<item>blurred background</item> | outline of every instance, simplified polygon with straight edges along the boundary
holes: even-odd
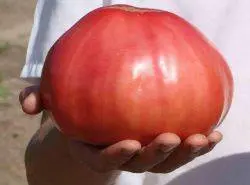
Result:
[[[33,21],[33,17],[36,1],[32,0],[0,0],[0,185],[27,185],[24,164],[24,155],[26,146],[30,138],[38,126],[40,117],[31,117],[26,115],[21,111],[18,100],[18,94],[22,88],[28,85],[28,84],[18,78],[25,60],[26,50],[30,32]]]

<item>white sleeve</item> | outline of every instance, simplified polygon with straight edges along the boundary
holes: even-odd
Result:
[[[41,15],[43,11],[45,2],[46,1],[38,1],[35,11],[33,27],[32,28],[27,51],[26,56],[26,62],[21,72],[21,78],[27,79],[28,80],[34,82],[38,80],[41,73],[42,68],[42,64],[41,55],[38,58],[38,54],[34,54],[36,53],[40,53],[41,54],[42,50],[42,43],[38,44],[39,38],[38,39],[39,35],[40,34],[45,32],[39,31],[39,28],[43,27],[41,24]],[[33,52],[36,50],[37,50],[37,52]]]
[[[101,0],[90,1],[88,0],[77,1],[67,0],[38,0],[36,8],[34,17],[34,21],[30,37],[26,57],[26,61],[21,73],[21,78],[33,83],[39,83],[39,80],[47,53],[55,41],[66,31],[83,16],[90,11],[98,7],[103,6],[103,1]]]

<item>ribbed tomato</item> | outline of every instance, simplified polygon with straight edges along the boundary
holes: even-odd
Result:
[[[108,145],[124,139],[135,139],[146,145],[158,135],[165,132],[172,132],[177,134],[183,139],[192,134],[197,133],[209,134],[223,120],[230,108],[233,92],[233,81],[232,74],[225,60],[217,50],[196,28],[180,17],[169,12],[151,9],[145,9],[124,5],[117,5],[96,9],[82,18],[57,41],[48,53],[42,75],[41,86],[41,95],[46,109],[51,112],[61,131],[69,137],[93,144],[100,145]]]

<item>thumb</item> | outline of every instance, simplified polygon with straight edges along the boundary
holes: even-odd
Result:
[[[39,86],[30,86],[21,91],[19,95],[19,100],[22,107],[22,110],[26,113],[32,115],[40,113],[42,110],[43,109],[41,101],[39,89],[40,89]]]

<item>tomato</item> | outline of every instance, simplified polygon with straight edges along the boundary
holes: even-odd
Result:
[[[147,144],[159,134],[167,132],[175,133],[183,139],[194,133],[208,134],[222,122],[230,109],[233,95],[233,78],[230,69],[222,55],[218,51],[198,29],[180,17],[170,12],[152,9],[146,9],[124,5],[115,5],[96,9],[82,18],[57,40],[47,55],[41,79],[41,97],[46,109],[50,112],[56,122],[59,129],[68,137],[96,145],[108,145],[126,139],[132,139],[140,141],[143,145]]]

